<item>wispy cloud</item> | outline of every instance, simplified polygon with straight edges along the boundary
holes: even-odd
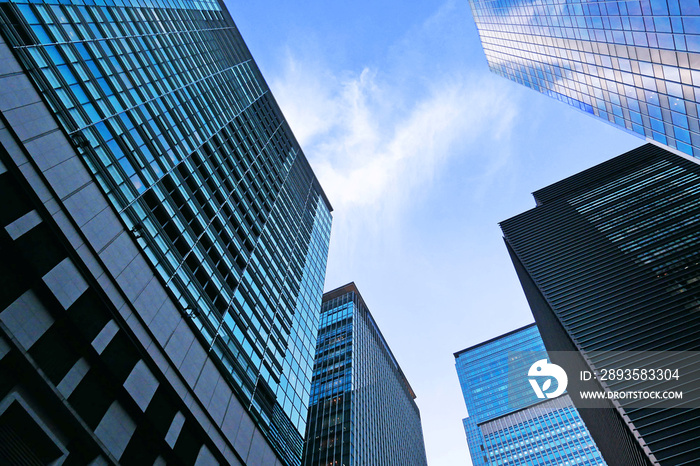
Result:
[[[357,70],[331,70],[321,57],[290,48],[286,52],[286,63],[281,73],[270,81],[271,87],[335,209],[334,242],[353,243],[373,232],[394,231],[407,207],[424,197],[455,157],[485,158],[479,164],[479,173],[465,173],[465,178],[476,184],[485,183],[506,163],[495,142],[507,139],[516,110],[498,81],[485,74],[465,71],[459,56],[453,58],[454,66],[446,67],[450,60],[441,60],[439,68],[433,66],[432,55],[440,53],[439,38],[451,17],[449,9],[454,7],[451,1],[444,7],[392,47],[384,66],[367,66]],[[477,140],[483,143],[483,134],[494,143],[494,150],[489,154],[473,147]]]

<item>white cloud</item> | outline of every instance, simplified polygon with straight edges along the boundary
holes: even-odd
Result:
[[[391,248],[401,255],[402,217],[413,204],[426,198],[435,184],[457,158],[473,157],[474,163],[464,175],[465,183],[473,183],[475,196],[483,193],[507,162],[509,152],[505,150],[516,111],[516,104],[510,100],[503,82],[484,71],[476,71],[458,55],[460,35],[450,44],[445,39],[445,31],[454,30],[464,19],[460,13],[463,6],[450,0],[421,26],[412,28],[391,47],[381,65],[361,66],[354,70],[331,69],[332,59],[325,59],[316,46],[288,45],[281,73],[270,80],[270,86],[334,208],[334,220],[331,254],[341,263],[351,262],[358,247],[377,250]]]
[[[366,68],[355,74],[334,75],[328,70],[320,70],[317,64],[307,65],[289,55],[284,74],[272,82],[278,101],[329,197],[336,209],[356,207],[382,209],[390,202],[395,209],[411,199],[417,188],[428,188],[450,157],[470,156],[469,145],[479,136],[490,132],[492,139],[505,138],[515,113],[515,105],[510,105],[507,98],[493,81],[472,75],[444,76],[422,88],[409,87],[403,91],[391,87],[392,83],[378,77],[377,71]],[[489,158],[491,154],[478,154]],[[415,100],[412,95],[422,95]]]

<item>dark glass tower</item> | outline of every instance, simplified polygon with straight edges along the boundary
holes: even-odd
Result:
[[[45,233],[63,245],[57,257],[68,258],[81,281],[104,303],[105,317],[94,324],[98,329],[114,315],[114,326],[107,335],[121,334],[140,358],[99,366],[93,353],[88,361],[107,370],[124,364],[112,382],[121,387],[137,359],[145,363],[154,381],[163,376],[179,427],[193,423],[213,438],[207,448],[228,461],[298,464],[301,460],[311,376],[331,222],[330,205],[224,5],[216,1],[43,1],[0,1],[0,107],[2,119],[4,227],[17,232],[3,239],[3,253],[14,251],[13,261],[30,264],[37,242],[22,245],[20,240],[38,224],[51,225]],[[12,271],[15,263],[3,257],[2,308],[0,333],[5,343],[15,341],[39,307],[55,322],[58,310],[25,297],[51,272],[54,293],[73,293],[73,278],[49,255],[39,271]],[[34,370],[47,371],[50,364],[37,356],[81,334],[81,319],[49,327],[15,349]],[[53,369],[45,390],[54,390],[69,373],[85,375],[86,368],[74,366],[86,356],[81,348]],[[82,411],[68,398],[64,407],[86,426],[85,436],[91,437],[109,405],[93,404],[94,411]],[[124,399],[119,412],[135,429],[126,429],[123,447],[110,453],[116,462],[138,441],[141,418],[122,406],[132,403]],[[161,440],[169,431],[168,424],[143,431]],[[153,454],[169,456],[154,446]],[[42,344],[44,332],[54,335]],[[29,383],[16,378],[17,386]]]
[[[616,0],[604,2],[573,0],[538,2],[523,0],[469,0],[489,66],[493,72],[562,101],[649,140],[653,140],[700,158],[700,128],[698,122],[700,94],[700,7],[695,0]]]
[[[528,380],[528,370],[537,361],[548,357],[537,327],[532,324],[455,353],[456,368],[469,416],[463,420],[473,466],[484,466],[496,464],[540,466],[570,464],[603,466],[606,464],[567,394],[545,401],[538,399]]]
[[[341,466],[378,465],[386,466],[427,465],[419,410],[414,401],[415,395],[354,284],[354,282],[324,294],[312,383],[312,388],[303,465],[308,466],[336,465]]]
[[[700,410],[680,408],[697,406],[697,364],[692,365],[691,352],[700,350],[700,198],[700,166],[695,160],[677,156],[650,143],[533,193],[538,207],[501,223],[506,243],[548,351],[570,351],[580,354],[570,373],[620,364],[624,367],[648,367],[643,362],[622,351],[675,351],[673,363],[683,366],[681,379],[664,385],[657,381],[655,390],[666,388],[683,391],[683,400],[674,407],[653,404],[640,407],[629,399],[580,410],[581,415],[609,464],[655,464],[672,465],[691,464],[700,458]],[[613,391],[626,389],[631,382],[618,380],[595,383]],[[577,393],[582,386],[577,377],[569,377],[569,393]]]

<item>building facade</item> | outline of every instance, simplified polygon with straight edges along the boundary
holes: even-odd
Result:
[[[648,144],[533,193],[538,207],[500,223],[508,249],[548,351],[577,354],[576,362],[569,363],[572,374],[612,367],[650,367],[642,357],[650,351],[669,355],[664,367],[682,366],[682,376],[677,380],[638,382],[623,379],[589,382],[600,390],[617,391],[630,389],[682,391],[684,399],[671,406],[655,402],[640,407],[627,398],[580,410],[581,415],[608,463],[636,465],[658,464],[669,465],[691,464],[700,458],[698,396],[693,388],[698,377],[690,375],[698,369],[695,354],[700,348],[700,194],[700,165],[693,159],[672,154],[652,144]],[[574,394],[587,387],[577,377],[569,377],[569,393]],[[582,400],[572,396],[575,405],[583,406]]]
[[[456,369],[469,416],[463,420],[473,466],[503,465],[524,466],[563,464],[594,466],[602,466],[606,464],[567,394],[544,401],[538,398],[528,381],[528,369],[539,360],[548,357],[536,324],[532,324],[455,353]]]
[[[324,294],[315,361],[303,465],[308,466],[336,465],[341,466],[380,465],[384,466],[427,465],[420,415],[412,390],[354,283],[349,284]]]
[[[134,458],[189,464],[199,461],[238,464],[300,464],[331,222],[330,205],[222,1],[31,2],[20,0],[0,2],[0,124],[2,200],[2,273],[0,313],[0,425],[31,427],[43,444],[25,445],[20,440],[0,443],[24,451],[49,451],[83,465],[91,461],[132,464]],[[76,441],[66,434],[77,428]]]
[[[562,101],[649,140],[653,140],[696,157],[700,157],[700,128],[698,124],[700,93],[700,6],[693,0],[646,0],[593,2],[577,0],[551,0],[534,2],[521,0],[470,0],[472,12],[490,68],[493,72]]]

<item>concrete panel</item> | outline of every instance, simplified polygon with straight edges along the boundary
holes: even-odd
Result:
[[[31,187],[41,202],[46,204],[52,201],[55,203],[55,199],[38,173],[31,164],[26,163],[19,166],[20,171]],[[55,208],[52,210],[48,204],[47,207],[50,213],[55,212]],[[15,160],[18,158],[11,151],[10,153]]]
[[[262,458],[262,464],[265,465],[274,465],[277,459],[278,459],[274,451],[266,441],[264,451]]]
[[[0,40],[0,72],[3,75],[14,73],[21,72],[22,70],[19,64],[12,54],[11,51],[4,41]]]
[[[180,313],[175,306],[170,300],[166,300],[165,302],[151,322],[147,324],[149,328],[153,333],[155,338],[161,345],[165,346],[177,326],[183,319]]]
[[[96,257],[91,251],[89,246],[84,243],[76,250],[79,256],[87,268],[94,277],[100,277],[104,272],[100,264],[97,262]]]
[[[77,157],[73,157],[43,172],[44,176],[55,192],[57,197],[62,200],[66,198],[78,190],[92,183],[92,178],[85,169],[81,162]],[[93,199],[91,206],[96,202]],[[94,214],[88,217],[92,218]],[[78,222],[80,226],[84,221],[82,223]]]
[[[114,276],[118,276],[139,253],[128,234],[125,230],[124,232],[107,245],[99,254],[106,267]]]
[[[203,466],[218,465],[218,462],[214,456],[205,445],[202,445],[195,462],[195,466]]]
[[[241,420],[243,416],[248,416],[240,402],[238,400],[236,395],[233,395],[230,399],[224,419],[221,425],[222,432],[226,437],[229,442],[233,444],[236,438],[240,426]]]
[[[83,244],[82,238],[74,227],[72,221],[60,207],[57,202],[56,204],[57,210],[51,214],[59,229],[63,232],[73,248],[76,249]],[[47,207],[51,207],[51,203],[47,203]]]
[[[0,132],[0,141],[7,151],[11,157],[16,166],[21,168],[29,162],[23,151],[16,143],[13,135],[4,127]]]
[[[241,466],[242,464],[239,460],[238,458],[232,450],[227,446],[224,451],[223,453],[224,457],[230,466]]]
[[[98,456],[88,463],[88,466],[109,466],[110,464],[105,458],[101,456]]]
[[[0,361],[6,355],[10,352],[11,348],[7,342],[2,338],[0,338]]]
[[[120,458],[129,442],[136,428],[135,423],[119,403],[118,401],[114,401],[100,422],[95,430],[95,435],[102,441],[105,446],[116,458]]]
[[[143,360],[139,360],[125,381],[124,386],[141,410],[145,411],[159,385],[158,381]]]
[[[38,95],[29,80],[22,74],[7,74],[5,66],[0,66],[4,73],[0,78],[0,111],[6,111],[13,108],[21,107],[40,100]],[[7,59],[3,57],[4,53],[0,50],[0,62],[8,66],[12,66]]]
[[[111,208],[106,208],[99,213],[85,224],[81,228],[87,240],[96,251],[101,251],[105,246],[119,235],[124,229],[124,228]]]
[[[108,345],[119,330],[119,326],[114,320],[110,320],[103,328],[100,332],[95,338],[92,342],[92,345],[99,355]]]
[[[39,300],[32,290],[28,290],[13,303],[0,313],[0,319],[14,336],[22,347],[27,351],[50,327],[55,321],[44,306]]]
[[[42,278],[44,282],[65,309],[68,309],[88,288],[88,284],[83,278],[81,274],[69,258],[66,258],[57,265]]]
[[[5,227],[6,232],[9,234],[12,240],[16,240],[42,222],[40,215],[34,209],[32,211],[24,215]]]
[[[175,445],[185,421],[185,417],[183,413],[177,412],[166,434],[165,439],[166,443],[173,449]]]
[[[269,448],[270,448],[262,433],[257,429],[255,429],[248,456],[245,463],[249,466],[260,466],[264,465],[263,460],[264,455]]]
[[[181,319],[178,324],[177,328],[172,333],[164,349],[166,353],[176,367],[179,367],[182,363],[194,340],[194,336],[192,332],[189,328],[185,320]]]
[[[247,458],[249,453],[254,433],[256,429],[251,418],[247,415],[241,417],[238,431],[233,445],[237,453],[243,458]]]
[[[208,357],[194,387],[194,390],[203,406],[209,406],[210,402],[219,379],[221,377],[213,361]]]
[[[57,387],[58,391],[67,399],[83,378],[90,368],[90,366],[84,358],[80,358],[59,383]]]
[[[179,368],[185,380],[190,387],[194,387],[198,377],[201,372],[207,356],[206,352],[199,342],[195,341],[190,347],[188,352]]]
[[[217,384],[210,402],[207,408],[217,426],[221,425],[226,414],[230,399],[233,395],[232,390],[224,377],[220,376],[219,375]]]
[[[53,117],[42,102],[37,102],[31,104],[5,111],[4,114],[8,122],[12,126],[20,141],[26,141],[57,129],[58,127]]]
[[[103,290],[110,299],[114,305],[117,309],[121,309],[125,305],[125,301],[119,291],[114,284],[110,277],[106,274],[101,274],[97,279]]]
[[[153,272],[143,257],[139,254],[132,260],[122,272],[116,278],[116,280],[130,302],[134,302],[144,290],[153,276]]]
[[[147,286],[134,302],[134,307],[139,315],[146,324],[150,322],[167,299],[169,299],[163,287],[158,279],[154,276],[153,276]]]
[[[227,447],[227,444],[224,438],[219,432],[216,425],[209,423],[209,427],[206,432],[210,440],[214,445],[215,449],[223,454],[223,453]]]
[[[59,131],[54,131],[34,140],[25,143],[25,147],[41,172],[44,172],[76,156],[76,153],[72,146],[68,143],[64,135]]]
[[[96,183],[89,183],[80,188],[68,196],[63,198],[64,205],[78,226],[81,227],[97,216],[102,211],[109,208],[106,204]],[[64,163],[67,164],[72,162],[70,161]]]

